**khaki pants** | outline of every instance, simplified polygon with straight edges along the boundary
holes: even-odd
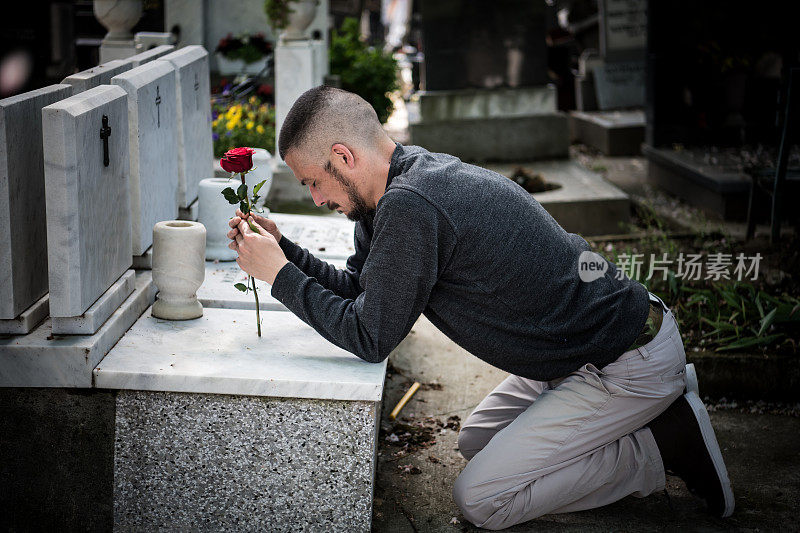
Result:
[[[654,339],[644,346],[624,353],[614,362],[600,369],[588,364],[565,377],[551,382],[540,382],[511,375],[492,391],[465,421],[458,437],[459,450],[470,461],[454,483],[453,496],[466,518],[477,526],[493,530],[502,529],[546,514],[578,511],[606,505],[629,495],[642,497],[664,488],[665,475],[661,457],[651,432],[645,425],[662,412],[683,393],[685,385],[685,352],[675,319],[670,311],[665,310],[662,326]]]

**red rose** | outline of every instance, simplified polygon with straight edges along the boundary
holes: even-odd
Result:
[[[239,147],[227,151],[220,161],[222,168],[226,171],[234,173],[240,173],[249,171],[253,167],[252,156],[255,152],[253,149],[245,147]]]

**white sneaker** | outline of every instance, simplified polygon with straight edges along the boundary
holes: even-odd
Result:
[[[693,392],[700,398],[699,389],[699,385],[696,371],[695,367],[693,363],[686,364],[685,371],[686,393]]]

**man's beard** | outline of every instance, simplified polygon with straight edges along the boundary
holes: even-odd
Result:
[[[323,169],[327,172],[343,186],[345,191],[352,206],[351,212],[345,215],[348,219],[357,222],[365,218],[374,215],[375,209],[369,207],[366,201],[358,192],[350,181],[343,175],[328,161]]]

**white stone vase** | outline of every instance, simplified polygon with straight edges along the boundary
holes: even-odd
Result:
[[[255,152],[252,157],[253,164],[253,168],[250,172],[246,174],[246,182],[252,195],[252,188],[263,180],[267,180],[259,191],[260,198],[257,202],[257,208],[263,208],[264,203],[272,186],[273,179],[272,162],[272,156],[266,149],[260,148],[254,148]]]
[[[305,30],[310,26],[314,19],[319,2],[319,0],[296,0],[289,3],[290,12],[288,16],[288,25],[281,34],[280,38],[285,41],[298,40],[306,40],[309,38],[305,34]]]
[[[141,18],[142,12],[142,0],[94,0],[93,5],[94,14],[96,18],[108,31],[104,40],[133,40],[133,35],[131,30]]]
[[[228,223],[231,217],[235,216],[236,205],[231,205],[220,192],[229,186],[235,190],[241,184],[239,180],[220,178],[209,178],[200,181],[199,190],[198,222],[202,223],[206,229],[205,260],[234,261],[238,255],[236,251],[227,247],[231,240],[227,238],[227,233],[230,229]]]
[[[179,220],[157,222],[153,229],[153,247],[152,270],[153,281],[159,290],[156,301],[152,308],[152,316],[168,320],[184,320],[197,318],[203,316],[203,308],[196,296],[197,289],[201,286],[205,276],[205,260],[206,228],[198,222]]]

